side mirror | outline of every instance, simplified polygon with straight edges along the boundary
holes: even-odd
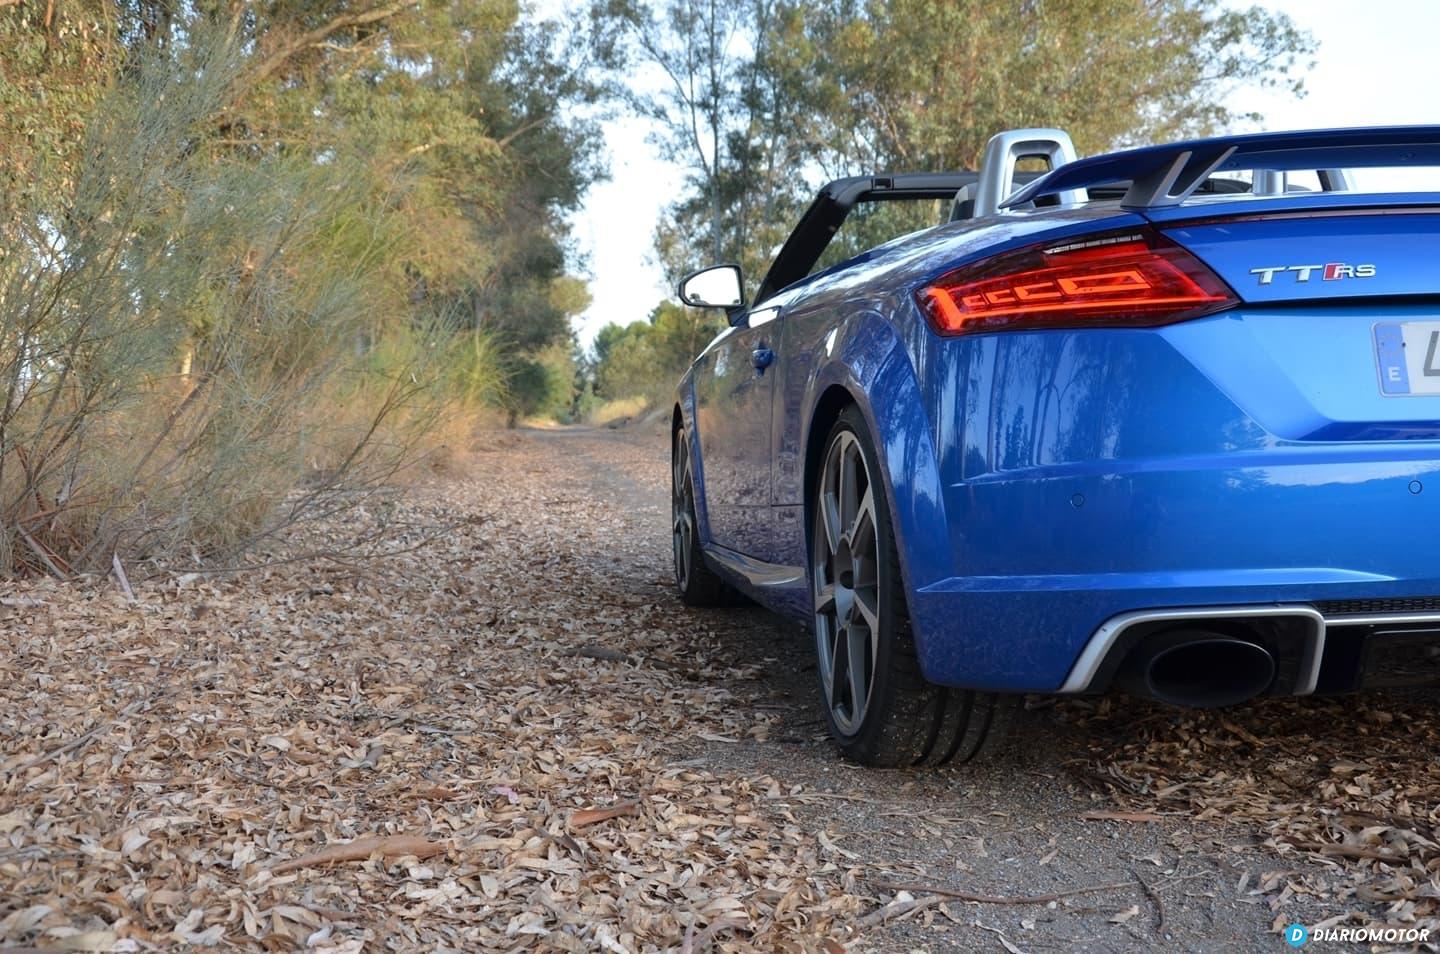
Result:
[[[728,264],[714,266],[694,272],[684,278],[679,284],[678,292],[681,302],[691,307],[736,309],[744,306],[742,272],[738,265]]]

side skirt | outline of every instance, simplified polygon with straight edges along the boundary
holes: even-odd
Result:
[[[731,585],[748,597],[769,609],[800,620],[807,620],[811,612],[811,600],[805,567],[767,563],[715,544],[705,544],[702,550],[711,566]]]

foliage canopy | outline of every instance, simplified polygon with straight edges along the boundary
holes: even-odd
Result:
[[[1052,125],[1069,130],[1082,154],[1148,141],[1205,134],[1257,117],[1237,114],[1228,103],[1239,86],[1284,86],[1298,95],[1304,91],[1295,71],[1314,52],[1314,43],[1284,15],[1257,8],[1240,9],[1212,0],[822,0],[663,0],[623,7],[634,56],[658,66],[667,81],[657,94],[637,97],[637,106],[659,124],[664,153],[691,171],[687,192],[674,203],[657,233],[657,249],[671,277],[716,261],[740,261],[754,285],[802,206],[823,181],[846,175],[976,168],[986,140],[1001,129]]]

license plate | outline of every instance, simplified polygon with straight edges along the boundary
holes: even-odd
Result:
[[[1416,321],[1375,324],[1374,333],[1382,393],[1389,395],[1440,395],[1440,321]]]

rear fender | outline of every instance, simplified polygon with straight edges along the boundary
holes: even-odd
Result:
[[[933,428],[908,349],[891,321],[873,311],[855,314],[834,332],[833,357],[818,366],[807,392],[811,400],[803,418],[805,425],[801,446],[811,448],[812,428],[829,428],[829,423],[816,417],[821,397],[834,387],[844,388],[861,414],[881,456],[879,465],[908,599],[917,589],[949,576],[952,562]],[[806,463],[805,518],[806,552],[813,532],[813,475],[819,471],[819,460]],[[925,656],[924,633],[915,632],[923,669]],[[823,453],[824,434],[818,434],[819,453]]]

